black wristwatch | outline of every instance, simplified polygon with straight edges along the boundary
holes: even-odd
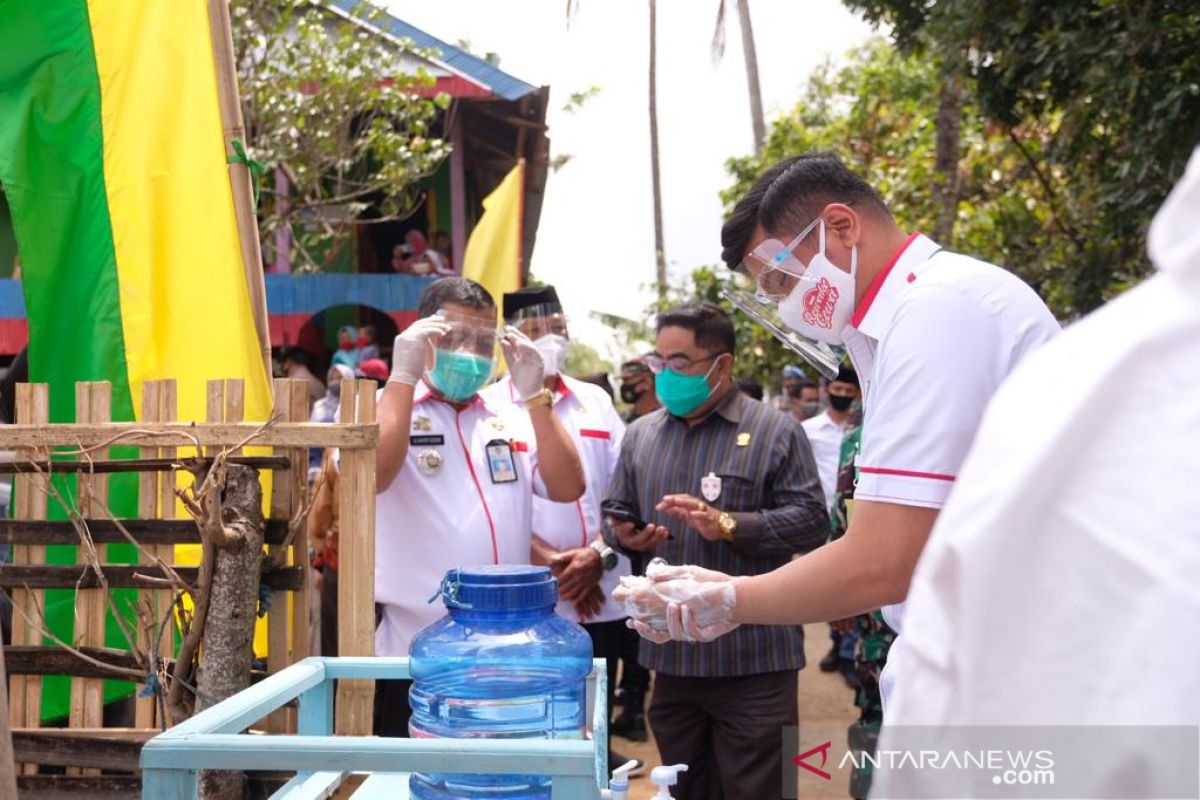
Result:
[[[602,565],[605,571],[609,571],[613,569],[617,566],[619,559],[618,554],[601,539],[597,538],[588,545],[600,555]]]

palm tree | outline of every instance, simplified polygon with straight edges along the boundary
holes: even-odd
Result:
[[[651,163],[656,263],[656,276],[659,299],[665,300],[667,286],[667,276],[663,237],[662,209],[656,92],[656,0],[649,0],[649,100]]]
[[[667,276],[663,234],[661,189],[656,90],[656,0],[649,0],[649,100],[651,165],[655,243],[656,275],[657,292],[660,301],[665,301],[667,289]],[[579,9],[579,0],[566,0],[566,18],[568,27]]]
[[[714,58],[718,60],[723,57],[725,41],[727,2],[732,2],[736,4],[748,85],[755,154],[760,152],[765,140],[765,124],[757,60],[749,7],[749,0],[719,0],[717,20],[713,35],[712,50]]]

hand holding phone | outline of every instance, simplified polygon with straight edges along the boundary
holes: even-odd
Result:
[[[601,507],[603,515],[608,518],[613,531],[622,546],[629,550],[640,551],[652,551],[661,542],[671,537],[665,527],[647,523],[631,511],[621,506],[604,502]]]

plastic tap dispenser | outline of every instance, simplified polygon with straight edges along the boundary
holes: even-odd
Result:
[[[668,788],[677,784],[678,780],[678,774],[689,769],[686,764],[667,765],[652,768],[650,777],[651,783],[659,787],[655,800],[671,800],[671,795]]]
[[[626,800],[629,788],[629,780],[628,773],[638,766],[639,762],[635,760],[630,760],[613,770],[608,789],[608,793],[601,796],[607,800]]]
[[[448,614],[416,635],[411,645],[410,735],[416,738],[468,738],[583,739],[585,730],[586,678],[591,670],[592,643],[585,629],[554,614],[558,585],[548,568],[512,565],[453,569],[446,574],[439,592]],[[420,800],[479,800],[503,797],[508,800],[549,800],[550,776],[527,775],[414,773],[410,780],[411,796]]]

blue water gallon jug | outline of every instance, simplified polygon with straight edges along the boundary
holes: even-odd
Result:
[[[465,738],[582,739],[585,732],[586,678],[591,669],[592,643],[585,629],[554,614],[558,585],[547,567],[506,565],[456,569],[447,572],[440,592],[449,614],[416,634],[411,647],[411,737]],[[410,782],[412,796],[421,800],[458,800],[466,798],[547,799],[551,796],[549,775],[517,775],[414,773]]]

